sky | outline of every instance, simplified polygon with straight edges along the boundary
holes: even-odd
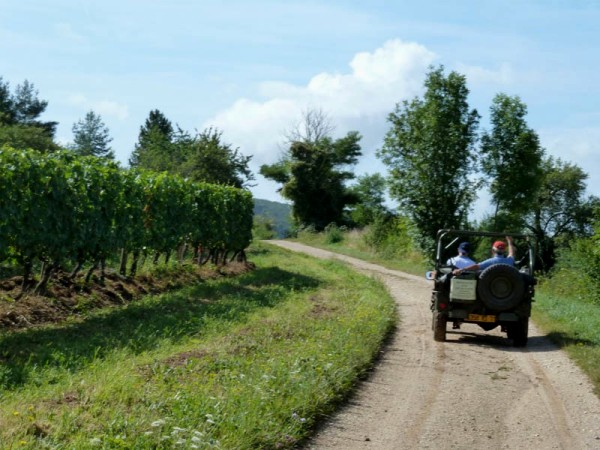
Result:
[[[158,109],[173,123],[190,132],[214,127],[221,131],[223,141],[251,158],[250,167],[256,178],[252,193],[257,198],[284,202],[276,191],[279,186],[259,175],[260,165],[276,163],[285,149],[285,137],[300,121],[305,111],[321,109],[334,127],[334,139],[355,130],[362,134],[362,156],[354,170],[357,175],[388,172],[376,155],[390,126],[386,119],[398,103],[423,95],[423,81],[430,68],[443,65],[447,73],[455,71],[466,76],[470,106],[481,114],[480,133],[489,129],[489,109],[493,98],[498,92],[519,97],[528,107],[527,124],[537,132],[546,154],[576,164],[588,173],[588,194],[600,196],[600,2],[593,0],[468,0],[455,2],[428,0],[268,1],[142,0],[0,0],[0,76],[13,89],[27,79],[49,103],[42,120],[59,121],[56,138],[63,144],[73,141],[72,126],[91,110],[100,115],[109,130],[116,157],[125,167],[150,110]],[[482,191],[474,208],[475,217],[489,211],[488,195]]]

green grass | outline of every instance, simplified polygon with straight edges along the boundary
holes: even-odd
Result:
[[[355,230],[351,230],[343,233],[342,241],[330,243],[325,233],[303,232],[298,233],[297,238],[289,239],[312,246],[328,250],[374,263],[378,264],[390,269],[398,270],[417,275],[423,275],[426,271],[432,269],[426,263],[424,258],[415,252],[408,254],[404,254],[401,258],[389,257],[377,253],[364,242],[363,232]]]
[[[547,292],[542,288],[537,292],[533,310],[533,319],[549,337],[569,354],[569,355],[582,369],[587,374],[594,385],[596,394],[600,396],[600,307],[596,304],[584,300],[580,298],[570,298]]]
[[[267,246],[254,246],[248,257],[257,265],[256,270],[238,277],[209,281],[171,293],[147,298],[124,307],[92,313],[86,318],[66,324],[0,335],[0,448],[57,449],[102,448],[106,449],[235,448],[290,448],[310,434],[317,422],[347,396],[358,379],[368,371],[384,340],[395,324],[394,303],[380,283],[332,261],[320,261]]]

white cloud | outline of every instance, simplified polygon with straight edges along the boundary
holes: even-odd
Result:
[[[85,110],[91,110],[103,117],[115,117],[120,120],[126,120],[129,116],[128,106],[114,101],[106,100],[92,101],[83,95],[81,94],[73,94],[68,98],[68,102],[73,105]]]
[[[315,75],[303,86],[274,81],[262,83],[259,90],[263,100],[241,99],[206,122],[203,127],[215,126],[224,131],[225,139],[239,147],[243,153],[254,155],[253,163],[257,168],[260,164],[276,162],[280,154],[283,137],[298,121],[303,111],[312,108],[321,109],[328,115],[336,129],[342,135],[351,130],[356,130],[365,135],[369,135],[369,129],[373,124],[385,122],[385,116],[392,111],[396,103],[415,95],[420,91],[427,68],[437,56],[422,45],[398,40],[390,40],[374,51],[357,53],[349,64],[351,70],[347,73],[335,73],[323,72]],[[357,128],[356,124],[362,125],[365,129]],[[374,116],[381,120],[373,120]]]
[[[478,84],[488,84],[509,85],[514,83],[516,78],[515,72],[509,64],[504,63],[494,70],[482,67],[463,64],[458,64],[456,70],[460,73],[465,75],[469,83]]]

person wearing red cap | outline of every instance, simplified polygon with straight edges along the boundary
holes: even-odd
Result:
[[[477,264],[475,264],[462,268],[453,270],[453,274],[458,275],[465,271],[474,271],[483,270],[492,265],[501,263],[504,264],[508,264],[514,267],[514,249],[512,237],[506,235],[506,239],[508,244],[508,255],[506,255],[506,244],[502,241],[495,241],[491,250],[493,255],[492,257]]]

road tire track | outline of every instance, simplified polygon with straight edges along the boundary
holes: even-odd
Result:
[[[485,332],[476,325],[463,324],[460,330],[448,330],[446,343],[433,342],[429,304],[432,285],[425,279],[342,255],[288,241],[267,241],[273,244],[320,258],[334,258],[344,261],[359,271],[380,278],[398,304],[399,325],[370,377],[362,383],[348,403],[327,420],[305,447],[307,450],[336,449],[350,450],[357,449],[561,449],[565,450],[600,449],[600,402],[587,378],[564,354],[534,327],[530,326],[530,343],[526,349],[514,348],[500,331]]]

